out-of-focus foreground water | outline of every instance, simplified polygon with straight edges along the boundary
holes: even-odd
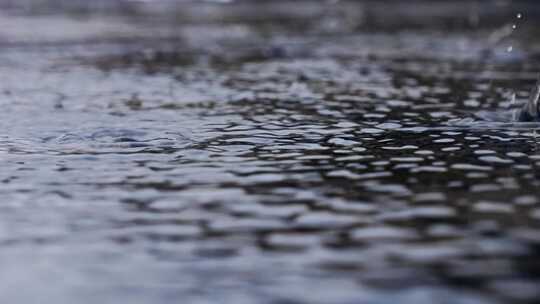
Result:
[[[539,8],[535,1],[229,1],[9,1],[0,1],[0,303],[323,303],[531,303],[540,296],[540,143],[539,124],[483,121],[479,113],[501,113],[524,102],[540,71]]]

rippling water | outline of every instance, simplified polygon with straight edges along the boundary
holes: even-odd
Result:
[[[366,31],[359,20],[369,23],[369,7],[348,2],[342,6],[305,3],[292,11],[268,4],[268,19],[251,19],[258,6],[242,3],[228,8],[209,6],[213,11],[198,10],[196,3],[179,7],[201,13],[201,21],[180,15],[174,22],[161,11],[143,10],[120,16],[27,15],[8,11],[1,15],[0,52],[0,199],[0,300],[15,303],[38,303],[42,298],[54,303],[398,303],[530,303],[539,297],[540,206],[538,169],[540,165],[539,124],[487,121],[481,113],[507,113],[509,108],[525,101],[540,69],[534,23],[512,39],[513,51],[507,54],[505,42],[491,47],[486,37],[501,25],[463,29],[459,20],[457,28],[412,24],[409,30],[384,29]],[[514,9],[487,5],[488,12]],[[326,12],[314,23],[311,16]]]

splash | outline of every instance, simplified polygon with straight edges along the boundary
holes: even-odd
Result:
[[[522,109],[519,110],[517,117],[515,117],[517,121],[527,122],[534,121],[540,121],[540,111],[539,107],[540,91],[540,77],[536,83],[531,92],[528,102],[524,105]]]
[[[539,106],[540,92],[540,76],[530,94],[528,101],[520,107],[501,111],[480,111],[474,115],[480,122],[470,118],[466,119],[461,119],[449,122],[452,125],[467,125],[471,126],[475,124],[487,124],[491,127],[495,124],[501,124],[505,126],[511,125],[513,127],[517,123],[536,123],[540,122],[540,110]],[[493,46],[508,38],[517,30],[518,26],[515,22],[512,24],[508,24],[493,33],[489,38],[489,42]],[[516,106],[516,92],[511,91],[511,95],[510,106]],[[510,53],[514,51],[514,45],[508,45],[505,52]],[[517,13],[515,18],[519,20],[523,19],[523,13]]]
[[[448,125],[452,128],[456,127],[458,128],[493,129],[536,129],[539,127],[540,119],[540,76],[530,94],[528,101],[520,107],[515,107],[511,109],[501,110],[479,111],[474,114],[474,118],[470,117],[459,119],[449,120]],[[510,103],[514,106],[515,102],[515,94],[512,94],[512,99]]]

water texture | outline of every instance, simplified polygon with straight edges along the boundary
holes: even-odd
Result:
[[[105,303],[513,303],[531,303],[540,297],[539,123],[512,121],[509,112],[525,103],[540,71],[537,6],[526,0],[513,5],[487,1],[419,1],[412,4],[362,1],[322,2],[300,1],[293,6],[283,1],[258,3],[243,1],[229,3],[114,1],[106,2],[2,1],[0,19],[0,252],[0,303]],[[505,38],[500,29],[516,21],[520,27]]]

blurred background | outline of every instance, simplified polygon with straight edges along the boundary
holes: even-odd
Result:
[[[232,0],[105,0],[86,1],[80,0],[1,0],[0,6],[5,14],[70,14],[83,16],[88,14],[113,15],[142,15],[194,22],[243,22],[256,21],[262,24],[271,20],[283,22],[283,26],[292,23],[296,25],[311,26],[331,30],[401,29],[428,26],[432,28],[457,29],[474,28],[481,26],[491,26],[506,22],[514,16],[516,11],[526,12],[533,20],[540,14],[540,8],[534,0],[416,0],[406,2],[394,0],[362,0],[358,1],[340,0],[296,0],[290,1],[280,0],[272,1]]]

